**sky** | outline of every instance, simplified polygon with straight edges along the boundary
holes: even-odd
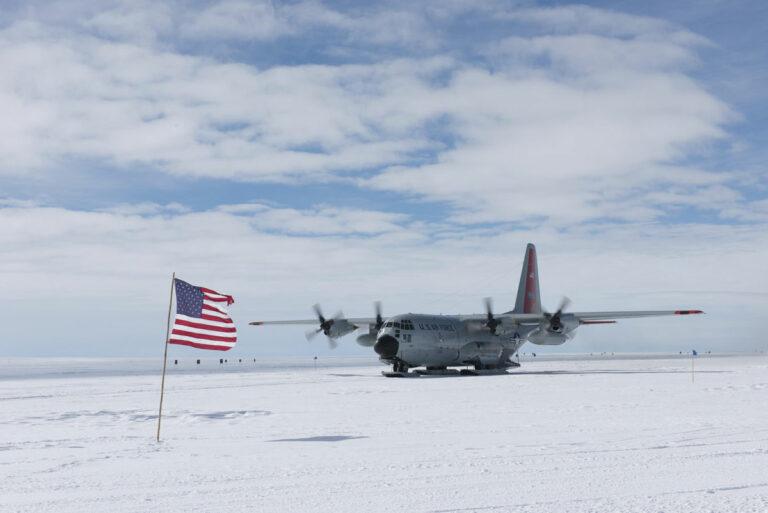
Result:
[[[515,1],[336,2],[306,1],[40,1],[4,2],[0,17],[0,281],[4,316],[0,354],[6,356],[153,356],[162,353],[171,274],[236,297],[230,312],[239,326],[239,344],[228,356],[376,355],[347,336],[333,354],[320,337],[308,344],[302,328],[255,328],[247,321],[310,317],[313,303],[350,316],[370,316],[377,299],[386,313],[480,313],[483,297],[492,296],[499,312],[513,306],[525,244],[537,244],[543,304],[552,309],[567,294],[575,311],[701,308],[705,317],[628,320],[609,326],[582,327],[575,340],[559,348],[525,347],[534,351],[748,351],[766,348],[765,313],[768,306],[768,87],[768,7],[760,1],[617,1],[580,4]],[[191,348],[173,347],[172,356],[201,354]]]

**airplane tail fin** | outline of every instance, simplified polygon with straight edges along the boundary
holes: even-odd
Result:
[[[530,243],[527,246],[521,273],[514,313],[539,313],[542,311],[541,306],[536,249],[534,245]]]

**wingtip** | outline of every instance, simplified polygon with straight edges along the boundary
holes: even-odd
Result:
[[[262,321],[252,321],[254,322],[250,322],[249,325],[262,325],[265,323]]]
[[[675,310],[675,315],[687,315],[698,314],[702,314],[706,313],[701,310],[677,310],[676,312]]]

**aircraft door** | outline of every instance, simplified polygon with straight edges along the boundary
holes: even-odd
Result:
[[[458,360],[459,354],[458,333],[456,327],[453,323],[447,323],[445,324],[440,324],[438,334],[438,345],[446,363],[451,363]]]

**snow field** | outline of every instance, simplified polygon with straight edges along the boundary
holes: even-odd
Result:
[[[266,372],[200,372],[167,376],[162,443],[154,442],[160,376],[151,374],[63,375],[52,377],[0,380],[0,512],[238,512],[242,511],[339,512],[387,511],[656,512],[768,512],[768,357],[699,357],[693,384],[688,359],[529,361],[508,376],[381,378],[380,367],[296,368]]]

